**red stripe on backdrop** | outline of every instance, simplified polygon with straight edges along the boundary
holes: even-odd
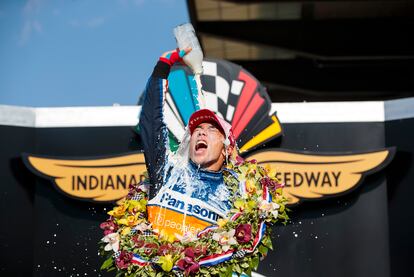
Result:
[[[251,77],[241,70],[239,73],[238,79],[242,81],[244,81],[245,84],[241,93],[235,112],[232,122],[232,126],[234,127],[239,124],[238,123],[244,112],[254,93],[257,86],[257,82]],[[236,135],[237,139],[238,135]]]
[[[243,114],[243,116],[235,127],[233,124],[234,128],[234,135],[237,139],[241,133],[242,133],[244,129],[248,124],[259,109],[263,104],[264,103],[264,99],[258,94],[260,93],[256,93]]]

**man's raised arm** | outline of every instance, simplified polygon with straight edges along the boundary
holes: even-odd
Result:
[[[183,56],[192,49],[187,49],[178,52],[177,50],[167,52],[163,54],[153,70],[152,74],[147,83],[144,93],[144,100],[139,121],[139,125],[140,133],[144,148],[144,153],[147,169],[152,187],[158,188],[162,187],[165,170],[167,149],[168,145],[168,130],[164,120],[163,105],[166,92],[168,88],[168,83],[167,79],[172,65],[176,62],[180,62]],[[154,197],[157,191],[155,188],[150,191],[150,198]]]

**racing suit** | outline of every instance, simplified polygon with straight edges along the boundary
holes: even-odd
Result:
[[[140,134],[143,142],[145,160],[151,186],[150,191],[150,199],[147,205],[148,219],[152,224],[153,229],[163,230],[169,234],[173,235],[177,234],[182,235],[189,231],[194,234],[215,223],[220,217],[225,217],[231,206],[231,194],[225,184],[222,171],[215,172],[200,168],[190,160],[184,169],[175,168],[169,161],[168,150],[168,130],[164,120],[163,106],[168,84],[167,80],[171,66],[159,60],[148,82],[145,90],[144,100],[139,121]],[[191,190],[187,185],[191,183]]]

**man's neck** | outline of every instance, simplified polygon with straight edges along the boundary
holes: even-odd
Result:
[[[194,162],[190,159],[190,163],[193,167],[201,169],[204,171],[215,172],[221,172],[223,168],[223,165],[220,166],[218,163],[215,163],[211,165],[201,165]]]

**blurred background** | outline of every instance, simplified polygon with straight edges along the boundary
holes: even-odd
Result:
[[[273,102],[293,101],[371,100],[396,98],[412,95],[414,90],[414,45],[411,38],[414,30],[414,1],[384,0],[371,1],[357,0],[304,0],[298,1],[282,0],[229,0],[225,1],[205,0],[188,0],[191,21],[195,24],[207,56],[223,58],[241,65],[247,69],[267,87]]]
[[[400,0],[379,0],[375,1],[353,0],[341,1],[241,0],[237,1],[199,0],[119,0],[109,1],[87,0],[47,0],[9,1],[0,1],[0,104],[31,106],[84,106],[131,105],[135,104],[159,55],[164,51],[176,47],[172,29],[179,24],[191,21],[195,27],[206,57],[226,59],[242,65],[266,86],[273,102],[292,101],[373,100],[412,96],[414,89],[414,44],[411,39],[413,32],[414,1]]]
[[[134,105],[145,86],[146,80],[158,58],[164,51],[175,48],[176,44],[172,31],[176,25],[189,21],[187,3],[183,0],[118,0],[110,1],[88,0],[22,0],[12,1],[0,1],[0,104],[31,106],[37,107],[66,106],[107,106],[116,103],[123,105]]]

